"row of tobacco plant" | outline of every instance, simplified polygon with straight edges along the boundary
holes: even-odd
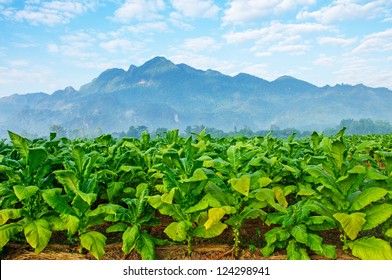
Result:
[[[125,255],[134,250],[140,254],[142,259],[156,259],[155,247],[169,241],[187,245],[188,253],[192,254],[192,243],[195,238],[214,238],[228,230],[233,236],[234,253],[238,256],[241,245],[241,229],[246,221],[255,220],[261,221],[270,229],[260,236],[260,253],[266,257],[279,250],[286,250],[288,259],[309,259],[309,254],[314,253],[332,259],[336,258],[336,245],[328,244],[322,237],[324,232],[338,232],[341,242],[340,246],[347,252],[361,259],[392,259],[391,239],[392,235],[392,135],[344,136],[344,130],[329,138],[315,132],[306,139],[295,139],[294,135],[284,140],[270,136],[252,137],[213,138],[204,131],[186,138],[179,136],[177,129],[151,140],[147,131],[139,138],[123,138],[118,140],[109,135],[103,135],[92,140],[57,138],[53,132],[48,139],[29,140],[9,131],[10,142],[0,141],[0,250],[10,242],[27,242],[38,254],[46,247],[54,233],[66,235],[70,243],[79,244],[80,252],[87,250],[97,259],[103,257],[108,233],[117,232],[122,236],[122,249]],[[170,222],[164,230],[167,239],[159,239],[148,229],[161,223],[158,217],[170,216]],[[107,225],[105,233],[98,230],[101,224]]]

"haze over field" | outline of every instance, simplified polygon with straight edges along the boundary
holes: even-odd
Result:
[[[127,70],[116,68],[108,69],[78,90],[71,87],[56,91],[50,95],[42,92],[22,95],[17,94],[0,98],[0,138],[8,130],[36,135],[47,135],[52,126],[59,126],[75,135],[83,136],[126,131],[132,126],[136,127],[143,126],[151,131],[160,128],[177,128],[183,130],[190,126],[205,126],[227,131],[245,128],[256,130],[265,130],[273,127],[290,128],[305,130],[319,130],[334,127],[344,119],[371,119],[392,122],[392,112],[389,107],[392,102],[392,91],[385,88],[373,88],[360,84],[354,86],[342,85],[318,87],[310,83],[287,75],[269,81],[244,73],[233,76],[226,75],[214,70],[198,70],[186,64],[175,64],[163,57],[156,57],[138,66],[130,65]]]
[[[177,0],[114,0],[110,1],[94,0],[48,1],[32,0],[26,1],[0,0],[0,96],[7,96],[14,93],[41,92],[51,93],[72,85],[76,90],[108,68],[128,68],[131,64],[140,65],[156,56],[164,56],[176,64],[185,63],[201,70],[213,69],[232,76],[242,72],[248,73],[270,81],[284,75],[290,75],[321,87],[327,84],[333,86],[340,83],[357,84],[362,83],[368,86],[392,88],[392,2],[388,0],[369,1],[357,0],[318,1],[314,0],[283,0],[261,1],[236,0],[226,1],[198,0],[185,1]]]

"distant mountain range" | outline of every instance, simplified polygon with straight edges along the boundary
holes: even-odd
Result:
[[[0,99],[0,136],[8,130],[32,133],[40,135],[48,135],[50,126],[59,125],[68,130],[94,131],[98,129],[106,133],[125,131],[131,126],[146,126],[152,130],[160,127],[185,129],[187,126],[202,125],[227,131],[236,128],[248,127],[253,130],[268,129],[273,125],[283,128],[291,127],[303,130],[319,130],[337,125],[343,119],[371,118],[377,120],[392,121],[392,91],[386,88],[372,88],[361,84],[352,86],[344,84],[330,86],[318,87],[310,83],[287,76],[283,76],[273,81],[269,81],[244,73],[232,77],[213,70],[201,71],[185,64],[175,64],[163,57],[155,57],[138,67],[131,65],[127,71],[120,69],[108,69],[78,90],[68,87],[50,94],[43,93],[15,94]]]

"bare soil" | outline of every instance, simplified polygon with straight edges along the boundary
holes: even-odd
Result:
[[[263,234],[270,228],[262,224],[251,220],[241,229],[241,238],[242,242],[237,259],[234,254],[231,230],[227,230],[217,237],[210,239],[200,239],[196,238],[193,240],[192,253],[189,257],[187,253],[187,246],[175,244],[156,246],[156,257],[160,260],[267,260],[286,260],[286,252],[283,250],[276,252],[268,258],[263,257],[259,249],[263,247],[262,238]],[[52,236],[50,244],[39,254],[35,254],[29,244],[24,244],[9,242],[3,249],[0,259],[9,260],[91,260],[95,259],[91,254],[86,251],[80,254],[78,245],[69,245],[65,236],[57,233]],[[104,260],[141,260],[140,255],[136,252],[131,252],[128,256],[122,252],[121,234],[107,234],[107,244],[105,248],[105,253],[102,258]],[[325,244],[334,244],[337,248],[337,260],[355,260],[356,258],[344,252],[341,248],[338,232],[331,231],[322,233]],[[165,221],[159,226],[150,228],[149,232],[152,236],[163,239],[168,239],[163,232],[166,223],[171,221]],[[314,260],[328,259],[308,251],[310,258]],[[105,232],[105,226],[97,229],[101,232]]]

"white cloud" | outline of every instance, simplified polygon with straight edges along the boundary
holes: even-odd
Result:
[[[314,0],[282,0],[281,3],[276,6],[275,10],[278,11],[283,11],[290,10],[297,7],[298,6],[308,5],[312,5],[316,3],[318,1]]]
[[[282,53],[286,53],[290,55],[301,55],[307,53],[305,52],[311,49],[311,46],[308,44],[293,44],[279,43],[274,45],[273,45],[268,48],[268,52],[273,52],[271,53],[277,52]]]
[[[317,40],[320,45],[331,45],[345,47],[354,44],[357,40],[357,38],[349,38],[331,37],[322,37]]]
[[[272,0],[268,1],[250,0],[233,0],[229,3],[229,7],[224,12],[223,21],[223,25],[232,23],[237,24],[242,24],[246,22],[265,17],[278,14],[286,11],[294,9],[300,6],[305,6],[314,4],[317,2],[314,0]]]
[[[13,8],[7,8],[2,11],[3,16],[18,21],[25,21],[33,25],[49,25],[64,24],[68,23],[71,19],[88,11],[94,9],[97,4],[96,1],[79,1],[73,0],[71,1],[46,1],[41,3],[40,1],[25,1],[24,8],[20,10]]]
[[[205,36],[201,37],[186,39],[184,43],[180,47],[180,48],[193,51],[194,52],[209,51],[219,49],[220,47],[217,42],[213,38]]]
[[[355,2],[362,2],[364,1],[348,0],[335,0],[332,4],[324,7],[319,10],[311,12],[305,11],[298,12],[297,19],[303,20],[314,19],[320,22],[325,23],[329,23],[338,21],[358,19],[368,19],[378,17],[384,13],[387,4],[386,1],[370,1],[364,4],[359,4]]]
[[[100,55],[96,52],[95,47],[97,40],[94,36],[85,32],[79,31],[74,33],[66,35],[61,36],[61,43],[56,43],[52,42],[48,43],[47,48],[48,51],[53,54],[61,54],[61,55],[77,59],[87,59],[96,58]]]
[[[274,53],[274,52],[285,53],[292,55],[300,55],[311,49],[312,45],[313,35],[317,33],[335,31],[334,27],[318,23],[311,23],[287,24],[274,21],[269,24],[271,25],[258,29],[251,29],[239,32],[233,32],[223,35],[223,37],[229,44],[249,42],[254,43],[250,50],[255,53],[256,56],[268,56]]]
[[[363,41],[353,50],[353,53],[364,53],[369,52],[392,51],[392,28],[391,28],[384,31],[371,34],[365,37]]]
[[[58,89],[58,84],[64,82],[58,77],[55,78],[51,69],[42,66],[32,65],[26,69],[26,65],[10,65],[6,66],[0,67],[0,83],[8,92],[4,91],[0,93],[0,97],[11,94],[16,93],[39,92],[43,90],[43,89],[51,91]],[[23,83],[19,82],[23,80]]]
[[[170,1],[173,7],[181,14],[186,17],[195,18],[211,18],[216,17],[216,16],[220,9],[217,5],[214,4],[212,0],[189,0],[185,1],[181,0],[172,0]]]
[[[328,56],[324,54],[320,54],[316,60],[314,62],[315,65],[326,67],[330,67],[336,65],[336,57],[330,56]]]
[[[141,21],[146,21],[159,19],[162,17],[159,13],[165,9],[165,4],[163,0],[127,0],[120,8],[115,11],[114,16],[114,20],[120,22],[128,22],[136,20]]]
[[[236,44],[243,43],[247,41],[251,41],[256,39],[260,37],[263,32],[262,30],[258,29],[251,29],[247,30],[239,32],[232,32],[225,34],[222,36],[226,41],[227,43],[232,44]]]
[[[28,61],[24,59],[15,59],[17,60],[13,60],[9,61],[9,65],[13,67],[20,67],[27,66],[29,65],[29,61]]]
[[[126,53],[132,50],[134,46],[134,45],[130,40],[122,39],[114,39],[109,41],[100,43],[100,47],[111,53],[115,53],[119,52]]]
[[[287,40],[294,37],[297,39],[301,39],[305,35],[309,34],[313,34],[326,31],[332,31],[335,29],[330,26],[317,23],[310,23],[288,24],[281,23],[277,21],[272,21],[269,26],[258,29],[251,29],[243,31],[237,32],[231,32],[223,35],[227,42],[228,43],[241,43],[252,40],[258,40],[259,43],[266,43],[283,40],[283,39]]]
[[[145,33],[143,34],[149,33],[164,32],[168,32],[169,30],[168,24],[162,21],[158,21],[156,22],[150,22],[142,23],[134,25],[126,26],[124,27],[124,31],[130,32],[133,33]]]
[[[171,12],[169,16],[169,20],[172,24],[172,25],[182,29],[185,30],[190,30],[194,29],[194,26],[186,22],[187,20],[187,18],[183,15],[177,12]]]
[[[387,87],[392,88],[392,78],[390,74],[390,69],[384,67],[380,65],[379,61],[375,60],[371,60],[359,57],[353,56],[345,56],[341,61],[341,68],[333,72],[342,82],[352,84],[358,84],[362,83],[369,86],[373,86],[378,87],[383,86]]]
[[[267,57],[272,55],[272,52],[268,51],[260,52],[262,51],[256,51],[255,54],[255,56],[260,57]]]

